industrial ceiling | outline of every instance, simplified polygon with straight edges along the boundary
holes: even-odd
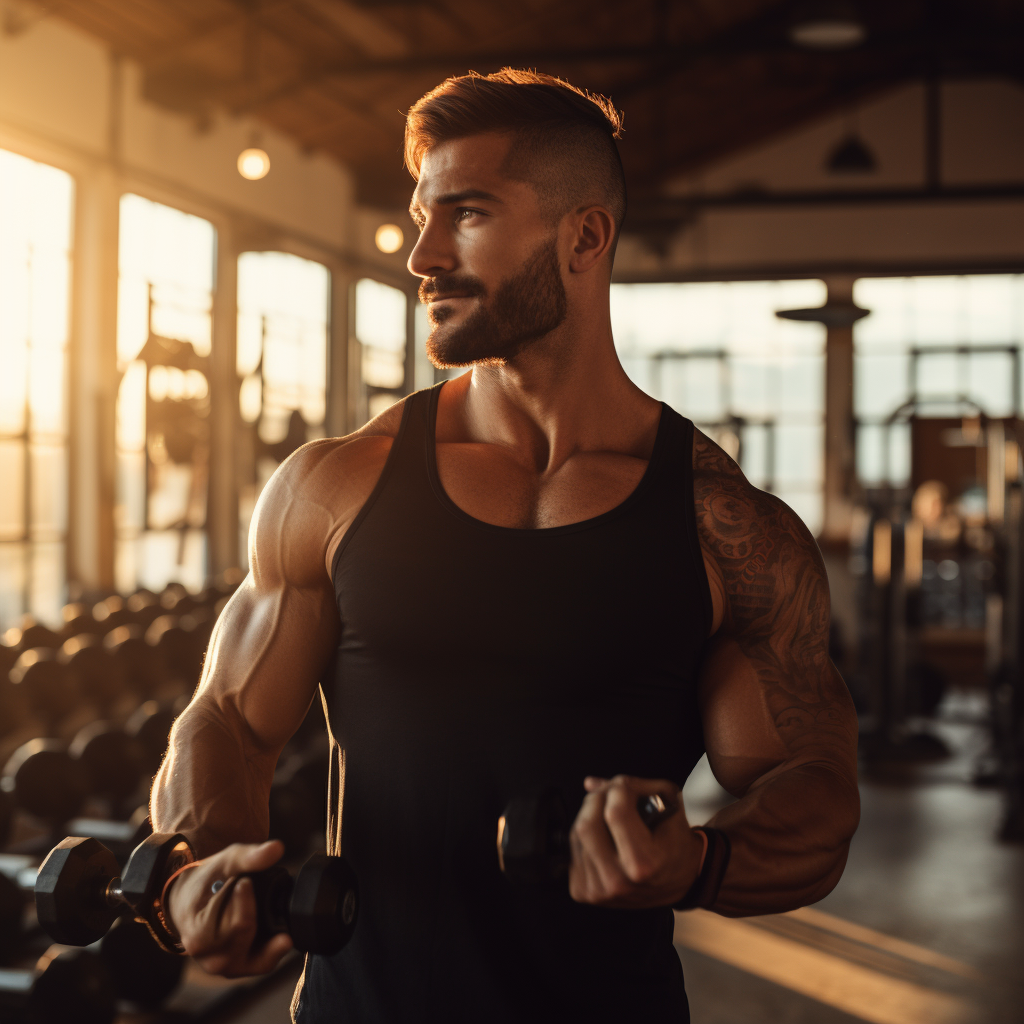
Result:
[[[930,77],[997,76],[1024,77],[1024,6],[1015,0],[861,0],[853,4],[781,0],[519,0],[515,5],[487,0],[46,0],[33,10],[70,22],[142,64],[145,95],[153,102],[194,117],[200,127],[215,111],[248,115],[294,138],[302,147],[331,154],[355,171],[360,201],[379,206],[405,205],[410,185],[401,157],[404,110],[446,76],[471,69],[485,73],[506,65],[534,67],[611,96],[627,115],[621,148],[633,198],[655,198],[665,181],[903,81]],[[860,36],[810,46],[797,42],[799,26],[829,17],[860,25]]]

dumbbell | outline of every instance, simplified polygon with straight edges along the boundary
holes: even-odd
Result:
[[[498,822],[497,845],[499,868],[511,880],[529,883],[540,883],[557,879],[567,874],[571,861],[569,834],[571,823],[565,804],[558,790],[550,787],[537,796],[510,800]],[[638,797],[637,810],[642,820],[652,832],[660,822],[675,814],[679,807],[678,800],[655,795]]]
[[[53,849],[40,867],[35,887],[37,915],[41,926],[57,941],[70,945],[87,945],[103,936],[117,917],[127,915],[148,926],[156,940],[170,947],[173,943],[158,902],[165,882],[173,872],[195,860],[194,850],[181,834],[153,834],[138,845],[122,873],[112,853],[96,840],[70,836]],[[327,955],[338,952],[352,935],[358,911],[358,892],[354,875],[344,858],[316,855],[308,859],[294,878],[281,865],[243,876],[252,879],[257,909],[256,944],[263,944],[274,935],[286,931],[299,951]]]
[[[82,706],[83,701],[77,678],[74,673],[58,660],[56,649],[48,647],[34,647],[21,652],[8,674],[9,683],[13,686],[12,697],[21,702],[29,717],[51,726],[72,715]]]
[[[56,828],[79,814],[88,795],[103,797],[109,801],[112,816],[117,817],[123,810],[125,801],[137,791],[144,776],[144,753],[138,743],[122,730],[106,722],[95,722],[80,731],[66,751],[59,741],[39,738],[23,743],[12,755],[4,767],[0,786],[22,810]]]
[[[147,927],[133,920],[121,918],[90,948],[98,955],[106,967],[118,998],[149,1008],[158,1007],[179,984],[183,973],[184,960],[168,953],[152,942]],[[20,945],[31,939],[24,929],[26,896],[33,896],[38,869],[27,856],[0,855],[0,949],[6,958]]]
[[[141,704],[125,723],[125,732],[138,742],[143,752],[143,767],[148,776],[156,775],[167,749],[170,730],[176,718],[187,704],[187,698],[181,696],[174,700],[148,700]]]
[[[5,637],[5,643],[9,646],[17,647],[19,651],[23,651],[38,647],[59,648],[63,640],[62,636],[42,623],[30,616],[24,616],[19,626],[7,630]]]
[[[107,969],[98,955],[85,949],[65,950],[50,949],[38,962],[34,970],[0,970],[0,1020],[22,1024],[66,1024],[70,1021],[80,1024],[112,1024],[116,1014],[116,995]]]

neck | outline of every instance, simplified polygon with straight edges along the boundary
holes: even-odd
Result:
[[[446,385],[450,438],[503,445],[537,473],[554,472],[577,452],[612,451],[649,458],[661,406],[630,382],[616,355],[608,318],[595,322],[570,316],[556,331],[528,346],[517,358],[501,365],[477,365],[455,385]]]

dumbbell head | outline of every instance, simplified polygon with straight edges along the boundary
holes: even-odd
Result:
[[[0,871],[0,958],[7,961],[15,951],[22,939],[22,925],[24,914],[25,899],[22,889],[15,881]]]
[[[124,730],[110,722],[98,721],[86,726],[76,734],[69,747],[69,755],[78,760],[87,772],[91,792],[118,801],[124,800],[135,792],[145,772],[144,753],[138,740],[127,734]]]
[[[63,625],[60,632],[65,639],[85,634],[101,633],[102,629],[96,620],[90,606],[82,603],[73,603],[64,606],[62,610]]]
[[[30,705],[26,691],[21,687],[11,682],[8,674],[8,670],[0,669],[0,736],[15,732],[26,722],[30,714]]]
[[[5,848],[9,842],[13,828],[15,813],[15,803],[12,795],[0,783],[0,849]]]
[[[102,938],[119,914],[105,899],[107,885],[120,874],[118,862],[111,852],[95,839],[69,837],[55,847],[40,866],[35,885],[35,903],[40,926],[57,942],[75,946],[85,946]]]
[[[97,955],[83,949],[67,950],[51,949],[38,963],[37,970],[41,971],[15,1019],[26,1024],[66,1024],[69,1020],[79,1024],[112,1024],[116,1015],[116,996],[106,967]]]
[[[55,651],[51,648],[37,647],[22,652],[9,673],[10,682],[22,689],[32,711],[47,722],[55,722],[69,714],[80,705],[81,697],[76,678],[68,668],[57,660]]]
[[[29,616],[25,616],[19,628],[20,634],[17,640],[17,644],[22,651],[40,647],[55,649],[59,648],[63,640],[61,635]]]
[[[169,733],[178,712],[172,703],[150,700],[145,702],[131,715],[125,726],[125,731],[139,742],[143,753],[143,767],[149,775],[155,774],[159,768],[168,744]]]
[[[121,876],[121,889],[125,900],[138,911],[150,908],[158,897],[166,879],[179,868],[195,860],[195,853],[185,837],[180,834],[154,833],[143,839],[133,852]]]
[[[104,637],[103,644],[120,667],[126,686],[144,699],[154,693],[165,678],[166,670],[163,660],[159,653],[145,641],[143,628],[137,623],[116,626]]]
[[[87,794],[87,786],[80,769],[72,757],[55,740],[35,739],[21,745],[12,755],[3,770],[3,786],[13,797],[16,804],[30,814],[49,822],[56,823],[68,820],[79,812]]]
[[[349,940],[355,927],[358,911],[358,889],[355,874],[343,858],[319,854],[309,858],[296,876],[289,905],[289,931],[296,949],[314,954],[331,955],[339,951]]]
[[[99,955],[110,975],[114,989],[119,997],[144,1009],[156,1009],[176,989],[182,978],[185,962],[184,958],[164,951],[153,940],[146,926],[130,918],[119,918],[102,939],[99,948]]]
[[[570,852],[568,839],[569,821],[565,805],[557,789],[548,789],[536,797],[512,799],[507,805],[498,825],[498,851],[499,865],[507,877],[519,881],[536,883],[559,878],[567,871],[570,861]]]
[[[125,674],[121,663],[114,659],[100,637],[93,634],[83,634],[71,638],[64,643],[58,655],[58,660],[72,672],[80,690],[86,698],[102,708],[109,706],[125,689]]]

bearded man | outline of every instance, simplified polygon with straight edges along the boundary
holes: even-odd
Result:
[[[177,724],[152,797],[155,828],[186,833],[204,859],[171,886],[166,907],[187,951],[212,970],[232,975],[268,971],[290,947],[285,935],[254,949],[255,909],[250,883],[216,884],[275,862],[282,847],[267,842],[269,786],[277,758],[322,684],[335,755],[329,851],[346,855],[360,880],[361,912],[353,939],[334,957],[310,957],[292,1009],[298,1021],[682,1021],[688,1019],[681,967],[672,944],[673,908],[707,907],[725,915],[772,914],[819,900],[838,882],[858,816],[855,712],[827,653],[829,597],[822,561],[806,528],[781,501],[750,486],[732,460],[682,416],[637,389],[616,358],[608,311],[612,261],[626,206],[617,142],[621,120],[609,102],[541,74],[508,71],[449,79],[418,102],[407,117],[406,158],[416,183],[410,212],[422,231],[408,262],[430,314],[429,356],[438,367],[471,367],[459,378],[411,396],[349,437],[312,442],[282,464],[260,499],[250,534],[251,571],[216,626],[198,693]],[[495,823],[508,799],[554,786],[574,813],[568,883],[517,887],[501,876],[494,850]],[[690,827],[682,807],[651,829],[640,816],[637,800],[656,793],[671,803],[705,749],[716,777],[737,799],[703,828]]]

